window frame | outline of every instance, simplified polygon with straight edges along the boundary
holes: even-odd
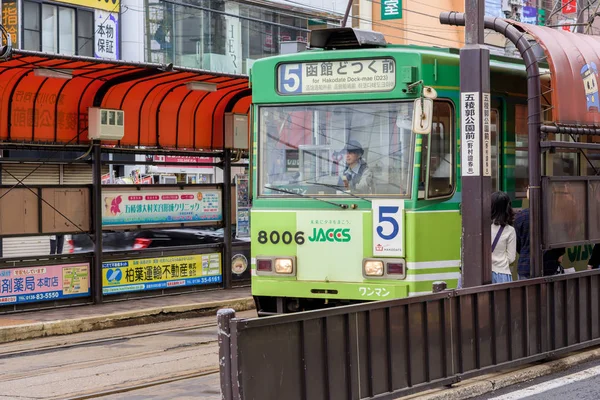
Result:
[[[450,122],[452,125],[448,131],[450,134],[452,151],[451,152],[451,169],[452,177],[451,181],[452,185],[451,193],[438,196],[430,196],[429,192],[431,159],[432,155],[431,150],[431,142],[433,133],[428,134],[427,143],[427,150],[426,158],[427,162],[425,174],[426,174],[423,197],[418,196],[419,199],[424,200],[432,200],[449,199],[455,195],[457,188],[457,140],[456,109],[454,103],[449,99],[442,98],[434,100],[434,110],[435,108],[435,103],[446,103],[450,105]],[[423,152],[421,156],[423,160]]]
[[[42,7],[44,5],[55,7],[57,12],[56,26],[54,30],[55,32],[57,43],[57,52],[52,54],[64,55],[61,51],[60,24],[59,11],[60,8],[64,8],[74,10],[74,15],[75,33],[74,37],[75,41],[75,56],[84,55],[82,56],[94,57],[94,51],[92,47],[92,54],[80,54],[81,43],[79,33],[80,12],[87,12],[92,14],[92,30],[90,38],[85,38],[85,40],[94,40],[95,31],[94,26],[94,9],[87,7],[81,7],[71,4],[48,1],[32,0],[23,0],[22,7],[24,8],[25,3],[37,4],[39,19],[38,18],[39,30],[25,29],[25,23],[21,24],[20,32],[23,39],[26,31],[33,32],[37,32],[39,40],[39,45],[37,49],[26,49],[25,46],[24,39],[20,45],[21,49],[36,51],[42,51],[43,28]],[[120,44],[116,43],[116,47]]]
[[[261,166],[256,172],[256,188],[257,198],[262,199],[271,199],[292,198],[297,197],[290,194],[264,194],[264,184],[261,170],[264,156],[262,149],[261,125],[262,121],[261,113],[261,109],[273,107],[285,108],[290,107],[315,106],[332,106],[349,105],[372,104],[396,104],[403,103],[412,104],[415,99],[386,99],[388,100],[369,101],[320,102],[286,103],[279,103],[257,104],[254,108],[256,115],[256,131],[257,165]],[[360,194],[360,198],[387,198],[409,200],[413,198],[414,173],[415,169],[416,141],[416,135],[411,131],[410,138],[410,151],[408,163],[412,166],[412,171],[408,174],[408,178],[406,194]],[[311,198],[325,198],[341,200],[356,197],[349,194],[348,196],[341,195],[315,194],[303,194],[302,197]],[[454,185],[454,191],[456,191],[456,185]]]

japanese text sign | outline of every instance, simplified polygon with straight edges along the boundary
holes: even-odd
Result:
[[[538,12],[537,8],[533,7],[525,6],[523,8],[522,22],[530,24],[536,24],[537,22],[537,16]]]
[[[94,53],[96,58],[116,60],[119,58],[118,49],[118,14],[97,10],[95,12],[95,36]]]
[[[491,112],[490,107],[491,99],[489,93],[483,93],[483,160],[483,175],[491,177],[492,173],[491,172],[491,152],[492,154],[491,145]]]
[[[18,37],[18,15],[17,2],[14,0],[1,0],[2,7],[1,11],[2,17],[1,24],[11,36],[12,44],[13,48],[18,48],[17,35]]]
[[[381,19],[383,20],[402,19],[402,0],[382,0],[380,4],[381,6]]]
[[[181,286],[188,286],[218,283],[222,282],[221,267],[221,256],[218,252],[209,254],[177,256],[106,262],[103,263],[103,294],[110,294],[149,290],[164,289]]]
[[[103,226],[153,224],[162,223],[211,222],[222,220],[221,194],[219,190],[214,189],[198,190],[144,191],[103,191]]]
[[[118,13],[120,10],[120,0],[62,0],[61,2],[82,6],[88,8],[103,10]]]
[[[577,12],[577,1],[575,0],[562,0],[562,13],[565,14],[572,14]]]
[[[382,92],[394,90],[396,80],[395,60],[388,58],[383,59],[361,59],[337,61],[324,61],[289,64],[282,64],[278,66],[278,91],[282,94],[314,94],[360,92]]]
[[[25,303],[45,301],[76,297],[89,296],[89,264],[84,262],[79,264],[57,265],[26,267],[0,270],[0,305]]]
[[[478,92],[465,92],[461,94],[461,111],[462,115],[461,122],[461,162],[462,176],[481,176],[480,163],[480,134],[479,130],[480,116],[480,101]]]

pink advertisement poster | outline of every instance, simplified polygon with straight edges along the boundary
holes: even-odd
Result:
[[[62,299],[74,297],[88,296],[90,291],[89,268],[89,263],[80,263],[76,264],[21,267],[23,268],[0,269],[0,305],[35,302]]]

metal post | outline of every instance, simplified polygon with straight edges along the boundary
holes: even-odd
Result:
[[[491,282],[491,244],[490,223],[491,166],[489,158],[491,150],[489,142],[484,144],[484,95],[489,100],[490,83],[489,72],[489,51],[484,45],[484,1],[474,0],[465,0],[466,18],[465,40],[466,44],[460,51],[461,119],[462,123],[461,136],[462,204],[462,219],[463,239],[462,260],[463,287],[476,286]]]
[[[231,319],[235,318],[235,311],[230,308],[218,310],[217,314],[218,332],[219,364],[221,388],[221,400],[233,400],[232,387],[231,364],[231,338],[230,323]]]
[[[231,185],[231,149],[224,149],[223,154],[223,212],[224,234],[223,261],[223,270],[224,288],[231,288],[232,284],[231,257],[232,259],[232,225],[231,210],[232,206]]]
[[[348,0],[347,6],[341,25],[341,27],[346,27],[347,22],[351,9],[353,2],[353,0]],[[381,7],[383,7],[383,4],[381,4]]]
[[[485,17],[485,27],[501,33],[507,37],[516,46],[524,60],[527,71],[528,115],[529,165],[530,226],[530,271],[532,277],[542,277],[541,218],[541,171],[540,167],[541,155],[540,141],[541,123],[541,85],[539,77],[539,67],[534,49],[529,42],[526,35],[502,19],[491,17]],[[465,14],[453,12],[442,12],[440,16],[440,23],[450,25],[465,25]],[[463,199],[465,194],[463,189]]]
[[[101,146],[100,141],[93,141],[93,223],[95,240],[94,253],[94,261],[93,266],[92,283],[94,303],[98,304],[103,302],[102,285],[102,255],[103,251],[102,240],[102,202],[101,177],[102,173],[101,152]]]
[[[432,285],[432,292],[434,293],[438,293],[443,291],[447,289],[447,285],[445,281],[434,281]]]

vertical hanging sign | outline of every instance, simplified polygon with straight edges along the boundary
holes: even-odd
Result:
[[[19,48],[17,39],[18,33],[18,8],[16,0],[0,0],[1,7],[0,11],[1,17],[1,24],[11,36],[12,44],[13,48]]]
[[[108,59],[115,60],[119,60],[118,47],[118,14],[99,10],[95,10],[95,21],[94,54],[96,58]]]
[[[245,238],[250,236],[250,212],[249,189],[249,180],[247,175],[243,174],[239,174],[235,176],[236,192],[236,238]]]
[[[575,0],[562,0],[562,14],[572,14],[577,12],[577,1]]]
[[[463,92],[461,95],[461,109],[462,113],[461,130],[461,164],[462,176],[481,176],[480,161],[480,141],[479,122],[480,114],[479,109],[480,105],[478,92]]]
[[[491,150],[490,111],[490,93],[483,93],[483,176],[491,176]]]
[[[382,0],[380,4],[381,6],[381,20],[385,20],[402,19],[402,0]]]

